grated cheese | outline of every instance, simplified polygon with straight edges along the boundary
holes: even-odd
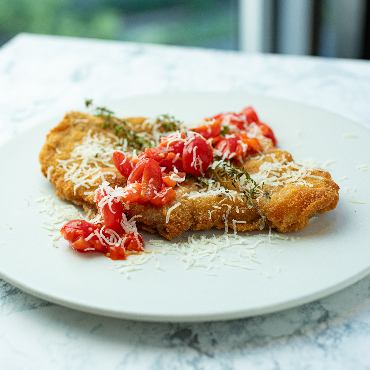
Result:
[[[81,143],[75,146],[68,159],[58,159],[58,167],[65,171],[64,178],[65,181],[71,181],[74,185],[74,193],[81,187],[88,190],[93,187],[106,180],[107,176],[116,177],[115,167],[112,162],[112,153],[118,148],[122,149],[123,141],[112,135],[94,133],[93,135],[90,130],[83,139]],[[103,172],[101,166],[105,166],[105,170]]]
[[[181,205],[181,202],[178,202],[176,203],[172,206],[167,209],[166,218],[166,225],[169,222],[171,214],[171,212],[179,206]]]
[[[284,156],[279,161],[273,153],[271,156],[273,162],[265,162],[260,166],[259,171],[251,176],[257,183],[275,187],[290,184],[312,187],[313,185],[306,180],[309,179],[321,179],[323,177],[312,174],[313,169],[294,162],[288,162]]]

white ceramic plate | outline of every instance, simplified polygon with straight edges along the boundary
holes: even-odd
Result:
[[[64,245],[54,249],[51,238],[42,226],[47,216],[40,213],[36,200],[42,194],[52,194],[53,190],[39,172],[38,154],[46,133],[57,122],[49,122],[21,135],[0,148],[0,160],[2,176],[0,198],[1,202],[0,265],[0,276],[29,293],[66,306],[94,313],[130,319],[161,321],[194,321],[238,318],[280,310],[313,300],[338,290],[369,274],[370,252],[370,171],[365,171],[370,163],[370,130],[341,116],[296,103],[244,94],[217,93],[213,94],[185,94],[135,97],[128,100],[97,102],[108,105],[121,115],[151,115],[169,112],[185,120],[193,120],[225,110],[237,110],[249,104],[254,105],[261,117],[272,126],[276,133],[281,147],[291,151],[297,160],[309,158],[322,162],[333,160],[330,171],[341,187],[340,203],[336,210],[314,220],[303,232],[294,235],[300,239],[257,247],[257,261],[251,271],[222,264],[210,273],[204,268],[186,270],[175,255],[161,255],[142,266],[140,271],[131,274],[129,279],[112,268],[116,263],[102,256],[79,255]],[[233,250],[226,251],[224,256],[232,258]],[[155,267],[159,262],[162,270]]]

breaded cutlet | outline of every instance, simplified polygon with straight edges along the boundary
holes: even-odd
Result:
[[[335,208],[339,198],[339,188],[328,172],[317,169],[307,169],[295,163],[289,152],[273,148],[266,152],[251,157],[243,163],[243,168],[260,184],[264,195],[253,200],[252,204],[246,201],[237,184],[230,185],[226,183],[200,186],[195,179],[189,179],[175,188],[177,198],[171,203],[161,207],[149,205],[131,204],[128,210],[129,216],[137,216],[138,224],[147,230],[157,232],[167,239],[172,239],[189,230],[207,230],[213,228],[240,231],[238,232],[257,230],[270,227],[280,232],[296,231],[305,227],[312,216]],[[39,157],[42,172],[53,185],[57,196],[84,208],[91,216],[97,211],[93,193],[103,181],[107,181],[113,187],[126,185],[126,180],[114,167],[111,158],[113,150],[132,150],[130,142],[119,136],[114,126],[107,127],[104,118],[78,112],[72,112],[65,115],[62,121],[49,132]],[[145,118],[134,117],[125,119],[129,129],[149,140],[154,138]]]

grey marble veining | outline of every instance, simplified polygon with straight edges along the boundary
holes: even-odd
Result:
[[[33,297],[0,280],[0,369],[77,369],[276,369],[370,369],[370,276],[353,286],[326,298],[291,310],[247,319],[224,322],[193,324],[162,324],[133,322],[101,317],[70,310]],[[245,55],[237,53],[88,40],[21,35],[0,49],[0,144],[24,129],[61,114],[90,95],[103,102],[106,96],[125,97],[145,93],[154,93],[166,91],[248,91],[297,100],[332,110],[370,125],[370,62],[264,55]]]

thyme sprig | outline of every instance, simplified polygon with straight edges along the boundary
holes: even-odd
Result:
[[[168,114],[159,114],[155,119],[153,123],[153,125],[159,132],[164,133],[179,131],[179,130],[183,129],[183,122],[175,118],[175,116]]]
[[[103,106],[94,106],[92,99],[85,99],[85,107],[92,110],[92,114],[103,119],[102,127],[105,129],[112,129],[116,136],[127,140],[128,144],[135,149],[139,149],[140,150],[149,147],[153,147],[155,144],[154,140],[146,133],[138,133],[132,130],[128,122],[124,119],[119,118],[114,116],[114,112],[111,110]]]
[[[251,177],[249,173],[242,168],[238,167],[234,165],[229,161],[219,159],[214,162],[211,168],[210,172],[212,177],[219,182],[228,189],[232,189],[241,192],[244,196],[248,205],[253,206],[254,200],[261,196],[269,197],[269,194],[263,190],[262,185],[257,184],[255,180]]]

